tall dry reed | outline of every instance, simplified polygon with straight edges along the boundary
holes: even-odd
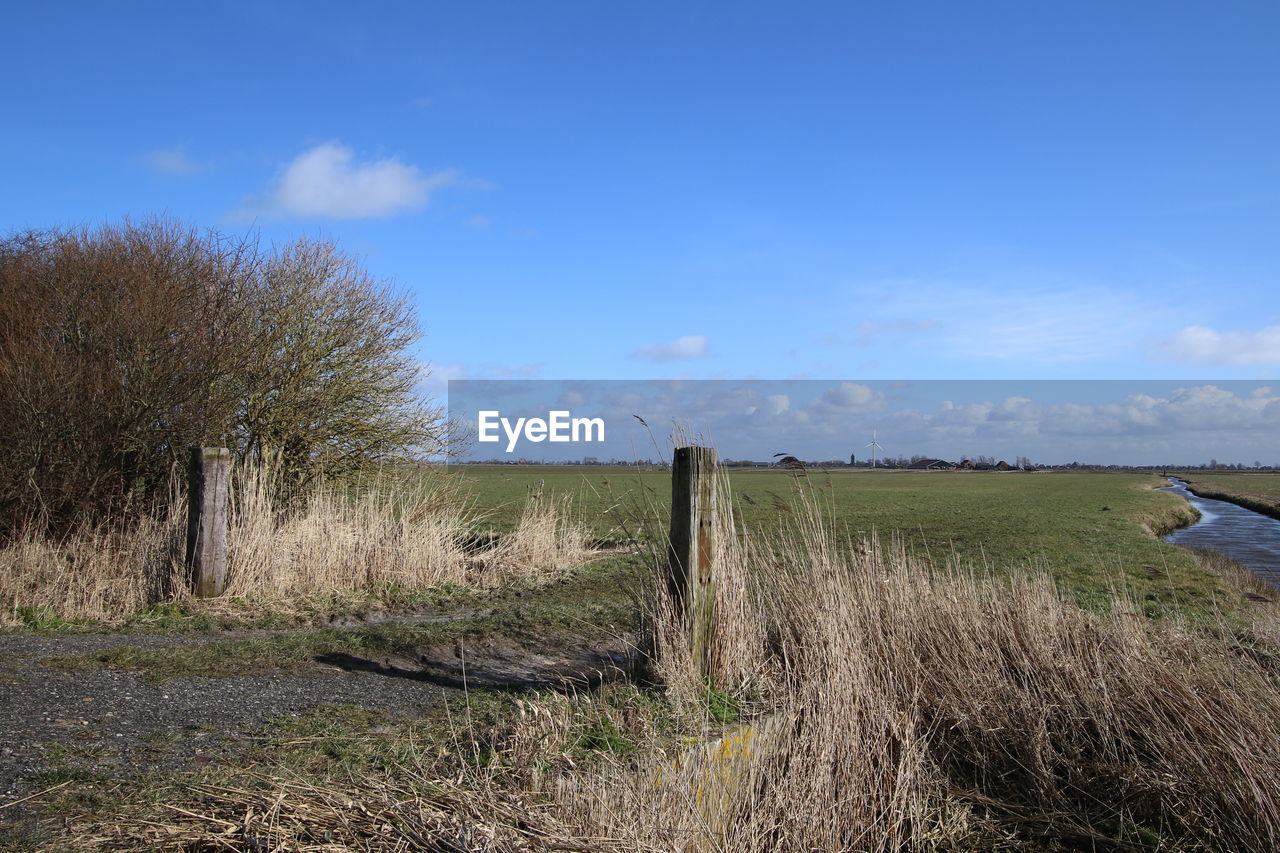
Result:
[[[499,540],[487,564],[493,573],[488,581],[495,583],[518,576],[532,577],[545,576],[581,564],[590,552],[585,523],[574,509],[571,496],[546,493],[540,484],[537,488],[531,489],[513,533]]]
[[[69,619],[115,620],[144,608],[149,603],[171,599],[181,587],[181,540],[185,533],[185,515],[170,513],[157,516],[143,515],[126,523],[104,523],[82,527],[54,540],[28,531],[0,549],[0,624]]]
[[[391,475],[373,477],[359,486],[319,484],[300,500],[281,502],[272,465],[245,465],[234,470],[228,534],[228,587],[218,606],[234,600],[242,607],[273,607],[289,601],[300,604],[349,596],[394,597],[447,585],[492,586],[518,577],[542,577],[588,558],[583,528],[563,502],[539,497],[530,501],[516,530],[487,551],[470,548],[480,516],[457,486],[445,478],[410,480]],[[81,528],[55,541],[29,534],[0,549],[0,625],[50,618],[119,621],[156,602],[189,600],[182,558],[186,529],[184,498],[176,489],[165,512]]]
[[[718,739],[603,774],[569,771],[559,776],[556,794],[587,835],[621,838],[641,849],[684,851],[795,851],[1096,848],[1195,850],[1267,850],[1280,848],[1280,664],[1273,613],[1260,615],[1253,624],[1193,625],[1175,618],[1152,622],[1121,595],[1110,612],[1089,612],[1063,599],[1050,578],[1036,573],[1004,581],[959,570],[931,570],[899,547],[842,539],[810,512],[787,536],[738,540],[719,556],[720,585],[738,596],[720,611],[716,678],[721,686],[746,692],[756,714]],[[707,690],[682,649],[681,624],[669,622],[657,645],[659,673],[686,698]]]
[[[416,591],[447,583],[466,584],[474,581],[478,573],[463,546],[475,515],[461,495],[445,481],[408,485],[380,476],[354,490],[342,485],[320,484],[294,505],[281,505],[271,465],[240,467],[235,474],[228,543],[229,565],[227,596],[276,599],[334,595],[392,589]]]

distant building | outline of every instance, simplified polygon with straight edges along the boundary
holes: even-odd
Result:
[[[956,467],[946,460],[936,459],[923,459],[912,463],[907,467],[912,470],[948,470]]]

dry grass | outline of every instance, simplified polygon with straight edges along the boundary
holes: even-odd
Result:
[[[1121,588],[1111,610],[1085,610],[1065,599],[1047,575],[1030,573],[1010,579],[925,565],[897,546],[842,539],[813,512],[799,511],[793,529],[771,539],[724,534],[719,562],[720,603],[711,682],[691,668],[683,623],[665,602],[658,607],[654,667],[667,689],[667,705],[619,705],[601,695],[535,698],[512,724],[492,764],[452,781],[428,780],[410,766],[332,790],[296,780],[267,779],[260,788],[201,788],[198,808],[157,820],[121,822],[115,832],[153,832],[146,840],[177,849],[555,850],[710,851],[741,853],[807,851],[1041,850],[1094,849],[1194,851],[1272,850],[1280,847],[1280,624],[1272,605],[1217,622],[1146,618]],[[728,729],[707,712],[711,697],[733,694],[744,716]],[[470,722],[459,720],[454,736],[465,750]],[[676,746],[670,720],[693,737]],[[594,745],[594,759],[583,760],[584,731]]]
[[[0,625],[61,619],[119,619],[146,606],[150,602],[168,599],[176,588],[180,539],[185,533],[185,518],[170,517],[141,517],[128,526],[105,524],[82,528],[60,540],[51,540],[29,534],[0,549]]]
[[[499,581],[505,576],[539,576],[556,572],[581,564],[590,552],[585,524],[572,508],[572,495],[548,493],[540,487],[530,491],[513,534],[499,540],[489,564],[500,574],[491,581]]]
[[[1280,652],[1273,609],[1246,625],[1192,626],[1177,619],[1149,621],[1121,593],[1112,612],[1088,612],[1063,600],[1049,577],[1033,576],[1002,582],[956,570],[940,573],[875,542],[843,543],[810,516],[787,538],[736,545],[721,560],[721,585],[751,590],[721,613],[715,679],[748,699],[757,716],[717,740],[609,773],[562,773],[556,791],[584,832],[675,851],[805,851],[1116,847],[1123,849],[1215,850],[1276,849],[1280,839]],[[682,652],[680,625],[670,625],[659,647],[659,669],[678,695],[690,697],[706,689]]]
[[[236,470],[228,537],[228,587],[222,599],[201,604],[188,599],[181,560],[186,528],[184,501],[176,491],[167,514],[81,529],[57,542],[28,536],[0,550],[0,625],[66,618],[118,622],[154,603],[175,600],[216,609],[275,609],[350,596],[406,596],[449,585],[486,588],[520,577],[539,577],[581,563],[590,556],[581,522],[574,520],[564,502],[533,496],[517,529],[486,551],[470,548],[480,516],[452,482],[443,478],[423,485],[378,478],[358,490],[320,485],[292,510],[277,503],[271,467],[255,466]]]
[[[321,485],[312,492],[296,511],[287,511],[276,504],[270,469],[255,467],[237,471],[228,542],[229,566],[227,596],[276,600],[335,595],[395,588],[408,591],[427,589],[446,583],[470,584],[479,572],[462,544],[476,515],[445,481],[405,494],[392,483],[375,481],[356,492]]]
[[[488,782],[485,774],[468,774],[465,780],[440,778],[418,767],[398,766],[380,778],[319,785],[303,780],[264,776],[239,779],[236,784],[195,784],[188,789],[189,799],[183,806],[168,806],[165,814],[153,819],[93,823],[72,827],[66,850],[281,851],[399,853],[436,850],[440,853],[519,853],[523,851],[598,851],[612,848],[591,839],[581,839],[543,803]]]

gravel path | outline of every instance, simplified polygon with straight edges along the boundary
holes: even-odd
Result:
[[[31,792],[31,774],[76,756],[89,757],[97,767],[175,768],[209,760],[241,743],[244,737],[269,719],[323,705],[346,703],[415,717],[438,704],[449,689],[427,680],[388,677],[375,671],[316,663],[294,670],[225,678],[179,678],[157,686],[147,685],[139,672],[104,670],[64,672],[41,665],[49,657],[93,652],[115,646],[158,648],[223,641],[227,635],[189,636],[0,636],[0,807]]]
[[[14,818],[19,810],[3,807],[34,792],[33,775],[54,767],[84,766],[119,777],[137,768],[170,770],[207,762],[238,748],[268,720],[329,704],[350,704],[402,718],[416,718],[439,706],[444,697],[464,688],[522,689],[568,685],[576,689],[620,676],[634,659],[636,637],[628,635],[493,637],[456,648],[429,647],[405,656],[386,656],[375,660],[344,654],[326,654],[296,669],[221,678],[193,677],[172,679],[160,685],[148,685],[140,672],[105,669],[66,672],[44,664],[49,658],[92,653],[121,645],[154,649],[210,643],[281,632],[255,631],[187,636],[171,635],[0,636],[0,823]],[[488,611],[469,611],[446,617],[437,615],[410,617],[412,623],[474,617]]]

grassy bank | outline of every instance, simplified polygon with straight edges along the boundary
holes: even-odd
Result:
[[[272,501],[268,471],[240,472],[232,514],[230,587],[217,602],[202,602],[187,596],[180,558],[186,529],[180,499],[169,514],[89,527],[57,542],[24,538],[0,550],[0,628],[85,631],[99,625],[144,631],[243,625],[277,627],[336,616],[427,608],[468,589],[494,588],[524,578],[546,577],[589,558],[592,551],[638,540],[656,542],[664,532],[670,492],[669,472],[618,467],[464,466],[443,477],[439,470],[406,468],[374,475],[353,487],[317,488],[300,511],[282,512]],[[736,514],[749,529],[763,532],[783,529],[805,503],[846,534],[900,541],[917,559],[938,567],[955,562],[1003,575],[1034,569],[1051,575],[1063,590],[1094,606],[1104,604],[1116,584],[1132,589],[1153,613],[1175,608],[1209,611],[1234,594],[1183,550],[1160,542],[1153,536],[1193,519],[1184,501],[1151,489],[1162,482],[1155,476],[1087,473],[811,472],[801,477],[783,470],[731,470],[728,491]]]
[[[1229,473],[1219,472],[1205,473],[1193,471],[1176,475],[1188,482],[1190,490],[1195,494],[1206,498],[1224,500],[1273,518],[1280,519],[1280,473]]]
[[[749,537],[728,553],[722,568],[749,592],[744,601],[725,597],[717,637],[715,682],[739,697],[754,718],[709,750],[612,774],[577,774],[561,789],[587,825],[607,835],[675,850],[876,850],[1129,848],[1134,849],[1273,849],[1280,837],[1280,787],[1273,771],[1280,754],[1276,605],[1267,602],[1240,622],[1196,625],[1174,617],[1156,621],[1135,618],[1138,603],[1120,594],[1109,610],[1083,610],[1062,597],[1049,577],[1033,571],[1016,578],[938,571],[905,553],[842,537],[816,513],[805,513],[789,537]],[[705,688],[689,665],[678,623],[658,665],[672,694],[692,704]]]

